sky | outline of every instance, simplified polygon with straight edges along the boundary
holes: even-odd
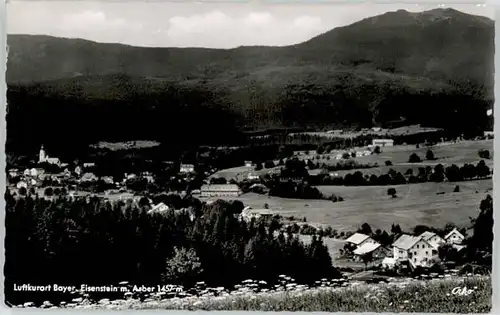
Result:
[[[437,8],[438,5],[394,4],[307,4],[250,2],[239,0],[240,3],[218,2],[207,3],[180,1],[167,2],[153,1],[114,2],[109,1],[20,1],[13,0],[7,6],[7,34],[38,34],[74,38],[81,38],[99,42],[119,43],[137,46],[162,47],[198,47],[229,48],[252,45],[268,45],[281,46],[299,43],[336,27],[347,25],[365,18],[400,9],[416,12]],[[494,8],[471,4],[447,6],[463,12],[494,18]]]

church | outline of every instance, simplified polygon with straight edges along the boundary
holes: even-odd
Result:
[[[61,162],[60,162],[59,158],[52,158],[48,156],[45,151],[43,146],[42,144],[39,154],[39,163],[47,163],[56,165],[61,166]]]

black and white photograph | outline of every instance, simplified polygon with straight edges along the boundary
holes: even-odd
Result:
[[[268,311],[485,314],[492,310],[495,16],[493,8],[482,4],[438,5],[352,3],[348,4],[266,2],[14,1],[7,3],[6,144],[4,303],[10,308],[25,309]]]

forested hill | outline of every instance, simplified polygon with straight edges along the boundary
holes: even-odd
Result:
[[[411,13],[401,10],[366,19],[345,27],[337,28],[297,45],[282,47],[241,47],[233,49],[171,48],[147,48],[44,36],[8,35],[9,53],[7,79],[9,86],[9,105],[12,114],[8,118],[11,137],[32,134],[35,127],[40,137],[45,137],[50,115],[59,115],[58,121],[72,121],[66,115],[73,117],[93,116],[92,125],[99,137],[108,138],[117,132],[117,124],[126,125],[132,135],[136,131],[145,136],[158,138],[161,128],[152,126],[160,123],[180,132],[193,131],[212,137],[205,130],[222,128],[224,134],[233,127],[256,127],[362,125],[384,125],[391,121],[402,119],[408,122],[447,127],[452,118],[464,121],[462,127],[481,125],[485,111],[492,104],[493,88],[494,22],[487,18],[470,15],[451,9],[438,9],[419,13]],[[217,117],[231,117],[232,126]],[[106,117],[122,117],[119,124]],[[42,119],[26,118],[35,114]],[[203,107],[204,117],[197,113]],[[180,110],[184,115],[174,117]],[[181,87],[182,93],[173,93]],[[73,124],[67,122],[70,131]]]

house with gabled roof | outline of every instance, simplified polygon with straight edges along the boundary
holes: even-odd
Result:
[[[465,238],[466,237],[455,228],[447,234],[444,238],[447,244],[462,244]]]
[[[445,243],[445,240],[434,232],[426,231],[420,235],[421,238],[426,241],[435,248],[437,249],[437,248]]]
[[[429,267],[433,265],[438,259],[438,250],[432,245],[427,241],[420,236],[415,236],[403,234],[392,244],[393,248],[393,255],[395,259],[399,262],[408,261],[412,267],[422,266],[420,267]]]
[[[360,245],[371,243],[373,244],[378,243],[369,236],[361,233],[355,233],[345,240],[347,241],[346,242],[356,246],[357,247],[362,246]]]
[[[201,197],[216,197],[231,196],[236,197],[241,195],[242,193],[241,189],[235,184],[208,184],[206,185],[202,185],[200,192]]]
[[[371,255],[373,261],[381,260],[385,257],[387,256],[388,252],[389,251],[380,244],[376,242],[372,243],[373,242],[366,242],[356,248],[353,252],[354,257],[355,261],[361,261],[363,256],[367,255]]]
[[[192,164],[181,164],[180,166],[179,173],[185,174],[194,173],[195,169],[194,165]]]
[[[148,212],[148,213],[152,213],[159,212],[159,213],[164,212],[170,209],[169,208],[165,203],[161,202],[156,205],[152,206],[152,207]]]

